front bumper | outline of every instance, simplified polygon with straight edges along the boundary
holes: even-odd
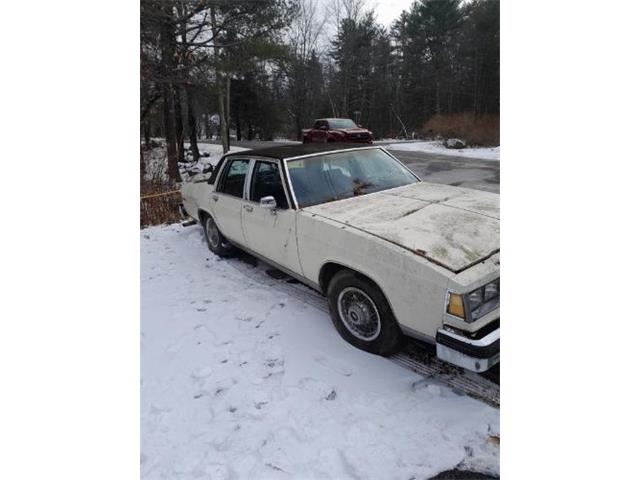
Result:
[[[484,372],[500,362],[500,329],[498,328],[479,339],[471,339],[443,329],[439,329],[436,336],[436,345],[437,357],[442,360],[475,372]]]

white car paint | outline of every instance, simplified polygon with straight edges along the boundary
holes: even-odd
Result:
[[[474,332],[499,318],[499,307],[472,323],[445,313],[448,292],[467,293],[499,277],[499,194],[423,182],[304,208],[295,208],[295,199],[290,199],[290,209],[266,210],[257,203],[248,201],[249,175],[245,181],[244,200],[215,192],[215,185],[207,182],[205,177],[199,176],[182,187],[183,204],[188,214],[198,220],[202,211],[212,216],[225,236],[241,247],[280,267],[318,290],[323,291],[323,266],[333,263],[352,269],[365,275],[377,284],[385,295],[401,328],[409,335],[434,342],[437,334],[446,325],[468,332]],[[278,163],[282,166],[286,161],[253,157]],[[283,183],[287,183],[287,172],[281,172]],[[236,153],[233,158],[252,158]]]

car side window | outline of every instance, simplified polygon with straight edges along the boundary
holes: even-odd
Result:
[[[243,197],[244,182],[247,174],[249,162],[248,160],[231,160],[226,166],[219,183],[217,189],[218,192],[241,198]]]
[[[286,209],[288,208],[285,192],[282,183],[279,168],[277,164],[272,162],[256,161],[250,187],[250,200],[256,202],[260,202],[260,199],[267,196],[273,196],[276,201],[277,208]]]
[[[313,127],[315,129],[319,129],[321,126],[322,125],[322,121],[316,121]]]

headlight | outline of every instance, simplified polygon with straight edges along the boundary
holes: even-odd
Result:
[[[500,282],[499,278],[475,290],[465,294],[448,293],[447,313],[461,318],[470,323],[499,307]]]
[[[469,306],[469,310],[473,311],[482,304],[483,300],[483,287],[468,294],[467,295],[468,302]]]
[[[499,294],[499,278],[494,281],[489,283],[484,286],[484,297],[483,301],[487,301],[498,296]]]

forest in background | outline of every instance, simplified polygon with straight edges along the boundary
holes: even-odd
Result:
[[[189,159],[199,159],[198,139],[219,137],[226,153],[231,139],[300,139],[301,128],[309,128],[316,117],[348,117],[372,131],[375,138],[397,138],[460,135],[473,144],[499,144],[499,2],[495,0],[417,0],[387,28],[377,22],[374,10],[363,0],[141,0],[140,87],[140,124],[143,149],[149,146],[151,137],[163,137],[166,141],[169,179],[179,180],[178,162],[185,161],[189,149]]]

